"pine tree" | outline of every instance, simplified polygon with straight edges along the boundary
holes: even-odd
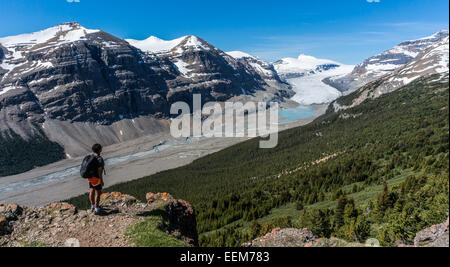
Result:
[[[338,200],[337,202],[337,206],[335,214],[335,226],[336,230],[337,230],[344,225],[344,215],[345,207],[347,203],[347,200],[345,196],[343,195],[341,195]]]
[[[252,221],[250,229],[251,233],[251,238],[253,239],[258,237],[261,231],[261,226],[257,220],[256,219]]]

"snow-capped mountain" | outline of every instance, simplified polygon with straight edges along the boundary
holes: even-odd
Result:
[[[264,85],[268,85],[278,87],[286,87],[278,76],[272,65],[246,53],[238,51],[229,52],[225,53],[201,39],[195,36],[186,36],[172,40],[163,40],[152,36],[142,41],[130,39],[126,39],[130,44],[149,54],[169,59],[173,62],[182,76],[189,79],[203,77],[209,77],[220,73],[219,71],[211,72],[214,68],[213,64],[207,60],[186,56],[189,54],[202,51],[212,54],[224,60],[224,63],[229,65],[236,69],[244,67],[246,72],[253,76],[253,80],[258,81]],[[236,77],[240,76],[239,70],[232,74]]]
[[[273,84],[278,85],[281,83],[283,83],[273,65],[264,61],[257,57],[251,55],[247,53],[240,51],[231,51],[226,53],[237,60],[244,65],[245,65],[246,69],[256,77],[259,77],[269,84]]]
[[[405,41],[394,47],[378,55],[367,59],[362,63],[356,66],[352,73],[344,77],[338,79],[330,80],[329,83],[342,91],[353,91],[370,82],[376,80],[381,77],[392,72],[398,68],[410,63],[417,55],[425,50],[429,47],[441,41],[450,35],[447,29],[436,33],[430,36],[416,40]]]
[[[351,72],[354,66],[345,65],[331,60],[323,59],[318,59],[314,57],[306,55],[301,55],[297,58],[286,58],[274,63],[274,66],[279,76],[287,81],[292,87],[297,94],[291,99],[299,103],[307,105],[314,104],[328,103],[343,95],[340,91],[326,83],[327,79],[344,76]]]
[[[48,137],[64,146],[67,152],[73,156],[86,152],[82,148],[89,139],[104,140],[105,145],[133,139],[162,130],[166,127],[159,119],[168,119],[171,103],[182,101],[190,103],[194,93],[202,94],[203,101],[224,101],[234,97],[257,97],[260,93],[268,101],[283,101],[292,94],[288,85],[281,82],[267,83],[264,78],[254,74],[259,71],[227,54],[196,36],[186,36],[170,41],[164,41],[155,37],[151,37],[144,41],[124,40],[99,30],[86,29],[77,23],[66,23],[38,32],[9,37],[0,38],[0,134],[12,131],[26,139],[42,132]]]
[[[392,92],[417,80],[422,78],[426,78],[435,75],[433,82],[448,82],[449,76],[449,36],[438,42],[433,44],[417,55],[413,60],[392,72],[373,82],[368,84],[357,91],[357,95],[352,101],[350,105],[344,105],[339,103],[339,101],[335,102],[334,105],[335,110],[346,109],[360,104],[367,99],[376,98],[384,94]]]

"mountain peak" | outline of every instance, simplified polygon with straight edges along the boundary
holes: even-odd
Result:
[[[79,26],[82,27],[78,22],[74,21],[70,22],[64,22],[57,25],[55,26],[61,26],[65,25],[75,27]]]
[[[76,22],[67,22],[36,32],[0,38],[0,43],[6,47],[11,47],[20,46],[31,47],[37,44],[41,44],[49,42],[50,40],[54,41],[51,43],[63,43],[77,41],[84,38],[88,34],[99,32],[99,30],[94,30],[86,29]]]
[[[159,38],[155,36],[151,36],[144,40],[125,39],[127,42],[143,51],[153,53],[163,53],[168,52],[177,47],[181,45],[188,47],[196,47],[205,46],[205,41],[196,36],[192,35],[187,35],[171,40],[164,40]]]
[[[430,36],[418,39],[419,40],[424,40],[440,38],[441,39],[446,36],[449,36],[449,31],[447,30],[441,30],[437,32]]]

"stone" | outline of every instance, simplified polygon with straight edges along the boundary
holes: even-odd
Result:
[[[415,247],[449,247],[449,218],[445,223],[434,225],[418,233],[415,238],[414,243]]]
[[[174,200],[174,199],[170,194],[166,193],[156,193],[158,194],[152,193],[147,193],[146,197],[148,205],[149,204],[151,204],[159,200],[165,201]]]
[[[110,193],[105,193],[101,195],[100,199],[100,205],[115,205],[126,206],[137,203],[138,201],[135,197],[117,192],[112,192]]]
[[[67,212],[71,214],[76,214],[77,212],[77,208],[73,205],[68,203],[64,203],[58,202],[56,203],[52,203],[44,207],[44,209],[50,212],[58,211],[61,212]]]
[[[8,230],[8,222],[6,218],[4,217],[0,217],[0,236],[6,234]]]

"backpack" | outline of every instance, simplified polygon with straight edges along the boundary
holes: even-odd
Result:
[[[81,165],[80,174],[82,178],[87,179],[94,177],[96,174],[96,157],[93,155],[89,155],[85,157]]]

